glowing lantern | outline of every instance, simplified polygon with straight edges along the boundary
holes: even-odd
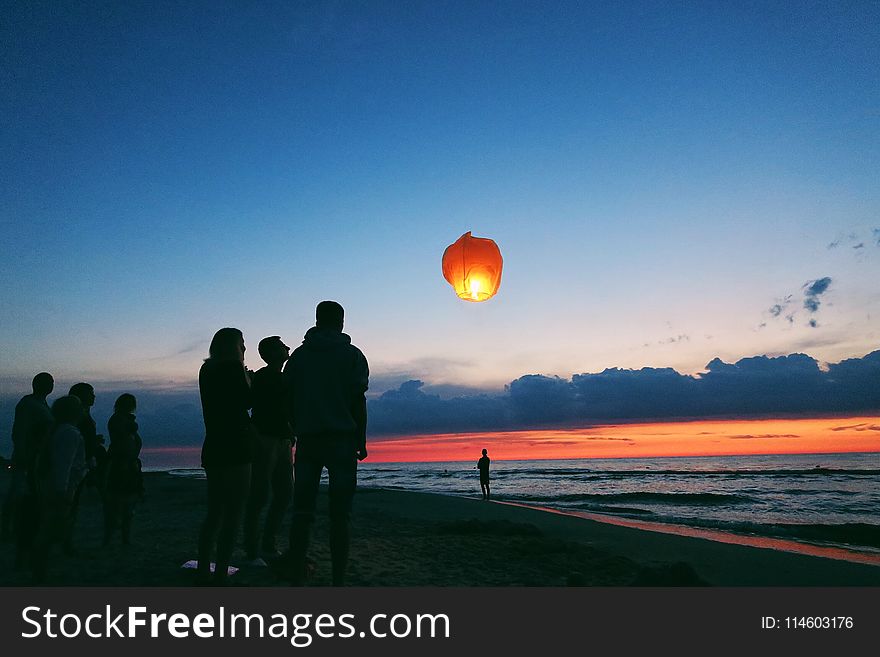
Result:
[[[467,301],[480,302],[487,300],[496,294],[500,285],[503,262],[499,248],[492,239],[473,237],[469,230],[445,250],[442,260],[443,276],[455,290],[458,297]]]

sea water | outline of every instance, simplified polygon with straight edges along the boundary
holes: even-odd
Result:
[[[493,499],[569,511],[582,511],[745,534],[802,540],[823,544],[880,550],[880,453],[842,454],[519,461],[492,461],[491,488]],[[480,496],[479,477],[475,462],[361,464],[358,477],[360,486],[422,491],[465,496]]]

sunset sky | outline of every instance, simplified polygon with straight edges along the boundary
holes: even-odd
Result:
[[[582,429],[418,436],[375,442],[372,446],[372,461],[451,461],[466,460],[486,448],[493,458],[500,460],[717,456],[752,454],[788,454],[866,452],[880,451],[880,417],[837,419],[729,420],[653,423],[599,426]]]
[[[862,357],[880,346],[880,7],[875,3],[431,2],[180,3],[12,3],[0,23],[0,111],[4,117],[0,155],[0,276],[0,396],[18,398],[36,371],[50,370],[62,386],[86,379],[107,390],[191,388],[213,332],[224,325],[242,328],[249,348],[247,365],[258,369],[258,339],[276,333],[294,347],[313,322],[315,303],[334,298],[346,308],[346,330],[370,360],[372,396],[415,378],[440,395],[495,391],[524,374],[570,377],[609,368],[671,367],[682,373],[701,373],[710,361],[805,352],[822,364]],[[460,302],[439,273],[442,250],[467,231],[497,241],[506,262],[499,295],[482,305]]]

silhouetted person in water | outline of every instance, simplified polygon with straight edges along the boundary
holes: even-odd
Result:
[[[57,399],[52,406],[55,426],[49,439],[38,455],[34,467],[41,497],[40,529],[35,541],[32,565],[35,583],[42,583],[45,577],[49,551],[55,540],[66,540],[70,533],[70,524],[73,520],[72,509],[75,494],[87,472],[84,440],[77,426],[83,415],[84,409],[78,397],[70,395]]]
[[[132,516],[136,501],[143,495],[143,481],[139,456],[142,446],[142,442],[134,413],[136,409],[136,399],[132,394],[124,393],[117,398],[114,407],[114,412],[108,422],[108,432],[110,440],[107,456],[104,508],[105,513],[104,546],[108,545],[116,529],[121,528],[122,541],[124,545],[129,545]]]
[[[490,460],[487,454],[487,449],[482,449],[482,456],[477,463],[477,467],[479,471],[481,488],[482,492],[483,500],[490,500],[490,483],[489,474]]]
[[[32,379],[32,393],[24,396],[15,407],[12,434],[13,449],[12,460],[12,470],[9,488],[3,504],[2,515],[2,534],[4,539],[16,538],[16,566],[23,566],[25,558],[29,553],[38,527],[39,501],[34,469],[37,454],[44,449],[55,421],[47,402],[47,396],[54,390],[54,380],[50,373],[41,372]]]
[[[77,425],[84,441],[86,460],[88,471],[87,477],[81,481],[74,495],[70,509],[70,522],[68,527],[69,533],[65,538],[63,546],[64,551],[69,554],[75,553],[73,542],[73,535],[77,519],[81,496],[86,485],[89,484],[98,488],[99,494],[103,495],[103,486],[101,480],[106,452],[102,444],[104,440],[102,435],[97,434],[96,424],[90,413],[96,399],[93,387],[89,383],[81,382],[73,385],[70,389],[69,394],[78,398],[82,405],[83,413]]]
[[[224,585],[227,580],[227,571],[249,491],[254,433],[248,411],[251,407],[250,377],[244,366],[245,343],[241,331],[234,328],[222,328],[214,335],[209,350],[210,357],[203,363],[199,375],[199,386],[206,434],[202,450],[202,465],[206,472],[208,493],[208,511],[199,536],[197,582],[203,584],[211,583],[210,558],[216,543],[216,565],[213,581],[215,585]]]
[[[290,348],[283,343],[278,335],[262,339],[258,346],[260,355],[267,365],[254,373],[252,388],[252,421],[258,432],[255,446],[251,485],[244,525],[244,535],[245,549],[249,559],[258,560],[260,548],[266,556],[277,556],[276,536],[292,496],[293,479],[291,450],[293,435],[288,418],[288,411],[282,369],[290,354]],[[266,518],[261,541],[259,534],[260,515],[269,498],[270,488],[272,497]]]
[[[366,393],[369,375],[367,359],[343,331],[344,311],[341,305],[332,301],[322,301],[316,308],[316,326],[307,331],[302,345],[293,352],[284,369],[284,380],[287,387],[291,420],[296,438],[294,497],[290,544],[290,558],[293,585],[304,584],[306,577],[306,562],[311,526],[314,520],[317,494],[322,470],[327,467],[329,478],[330,544],[332,560],[332,580],[334,586],[343,586],[349,551],[350,515],[357,478],[357,461],[366,458]]]

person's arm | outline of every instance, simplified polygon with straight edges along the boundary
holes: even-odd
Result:
[[[142,440],[139,434],[139,427],[136,421],[132,420],[131,423],[132,451],[131,457],[134,460],[138,459],[142,448]]]
[[[362,353],[358,349],[357,356],[355,382],[355,392],[352,407],[352,416],[356,425],[356,434],[358,443],[357,448],[357,459],[363,460],[368,456],[366,445],[367,411],[367,406],[365,394],[368,388],[369,374],[368,363]]]
[[[354,401],[352,412],[353,417],[356,423],[357,441],[357,456],[359,460],[365,459],[367,455],[366,440],[367,409],[365,396],[362,392]]]
[[[293,375],[291,364],[291,360],[288,360],[284,367],[282,375],[282,379],[284,390],[284,402],[287,413],[287,420],[291,430],[292,439],[295,440],[296,438],[294,434],[295,420],[294,390]]]

